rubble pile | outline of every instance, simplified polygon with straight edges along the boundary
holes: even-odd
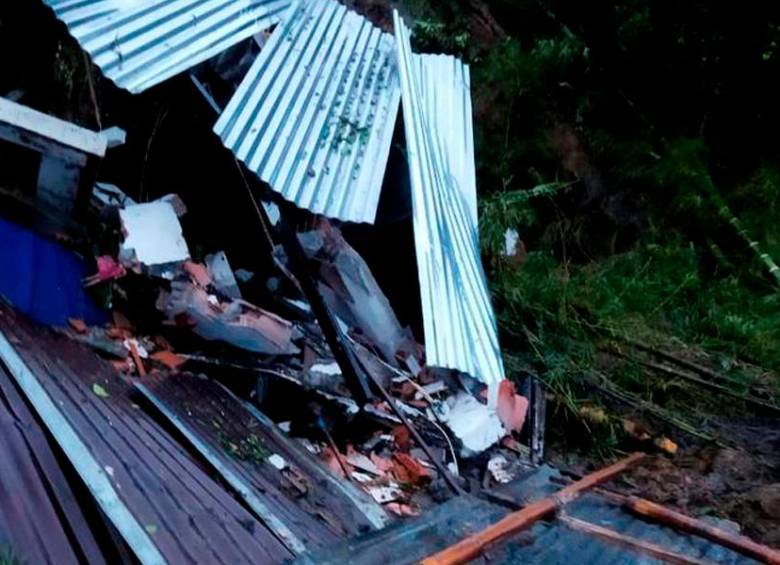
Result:
[[[468,488],[469,473],[491,483],[506,482],[512,462],[529,461],[530,449],[518,441],[527,418],[528,402],[508,379],[490,387],[463,373],[426,366],[425,346],[416,341],[410,328],[403,328],[365,260],[349,244],[337,226],[320,216],[295,235],[320,298],[336,322],[338,346],[346,348],[353,366],[344,368],[335,358],[330,340],[326,337],[295,274],[296,266],[282,245],[275,247],[276,272],[249,274],[231,269],[228,252],[216,251],[198,260],[192,257],[179,218],[187,212],[184,201],[173,194],[145,205],[121,197],[102,202],[99,217],[113,219],[118,225],[102,227],[122,234],[114,254],[94,256],[95,274],[84,279],[83,286],[119,297],[109,324],[91,327],[79,319],[69,319],[68,335],[100,352],[127,378],[146,379],[162,373],[203,373],[231,385],[256,380],[249,394],[261,408],[270,405],[283,430],[297,436],[303,447],[343,481],[351,482],[397,516],[414,516],[431,501],[447,497],[450,489]],[[353,378],[361,379],[367,398],[354,396]],[[284,468],[284,460],[271,454],[267,461]],[[157,318],[139,318],[136,312],[157,312]],[[240,377],[219,377],[224,370]],[[303,406],[286,406],[299,400]]]
[[[47,322],[110,361],[119,378],[156,402],[154,389],[173,395],[167,379],[194,375],[217,382],[271,416],[283,430],[335,474],[399,517],[413,516],[432,501],[507,479],[516,465],[540,458],[542,417],[529,408],[530,381],[523,395],[505,377],[494,317],[479,256],[471,115],[467,68],[451,56],[432,58],[412,53],[407,30],[396,14],[395,35],[377,29],[359,14],[332,0],[316,0],[273,11],[262,2],[242,34],[226,28],[226,18],[201,33],[219,35],[215,45],[236,50],[189,72],[193,85],[219,116],[213,128],[241,176],[270,250],[269,260],[256,262],[252,271],[234,267],[235,249],[212,248],[192,226],[215,228],[184,191],[155,198],[141,189],[129,196],[121,178],[105,183],[97,166],[116,146],[152,144],[111,126],[97,133],[0,98],[0,129],[10,142],[41,154],[36,201],[29,202],[36,228],[69,245],[92,270],[77,277],[73,300],[97,302],[102,308],[97,316],[66,303]],[[128,36],[168,37],[168,23],[162,10],[113,5],[85,20],[80,8],[45,2],[114,85],[138,93],[221,52],[215,47],[187,55],[167,42],[147,69],[142,45],[127,50],[127,73],[99,55],[88,28],[116,38],[114,49],[122,50]],[[418,280],[380,280],[341,230],[360,223],[370,226],[383,218],[381,193],[404,205],[392,214],[408,223],[415,243],[403,251],[417,260]],[[223,448],[233,459],[261,459],[307,491],[283,456],[243,437],[225,439]],[[418,332],[403,325],[382,285],[406,286],[421,297]],[[409,171],[385,171],[404,108]],[[112,383],[103,380],[90,385],[100,399],[112,398]],[[440,130],[441,148],[420,141],[423,130]],[[340,41],[361,46],[353,55],[326,46]],[[176,32],[182,42],[192,39],[196,30],[183,23]],[[184,409],[188,417],[205,418],[205,404]],[[311,49],[320,43],[339,56],[322,58]],[[338,18],[344,20],[335,35],[322,27]],[[224,109],[210,93],[227,92]],[[446,105],[425,104],[439,95]],[[220,435],[230,416],[220,415]],[[249,36],[278,24],[273,32]],[[301,51],[294,61],[286,54]]]

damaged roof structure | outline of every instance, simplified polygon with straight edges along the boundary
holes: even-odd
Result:
[[[411,50],[410,33],[396,11],[394,15],[411,181],[415,238],[423,311],[427,360],[430,365],[458,370],[494,386],[505,377],[496,324],[480,256],[469,69],[462,62],[451,56],[414,55]]]
[[[66,301],[55,317],[43,316],[17,293],[0,299],[0,423],[0,510],[0,559],[7,546],[21,562],[298,563],[465,563],[494,548],[506,563],[522,560],[555,563],[570,560],[572,547],[624,561],[640,555],[679,562],[738,563],[745,557],[780,564],[777,552],[721,530],[658,512],[612,491],[594,490],[642,460],[640,454],[572,482],[538,461],[543,453],[544,393],[536,378],[507,379],[480,250],[469,67],[453,56],[413,53],[410,31],[396,11],[393,36],[335,0],[43,0],[108,79],[132,93],[142,92],[274,27],[212,127],[232,164],[256,177],[246,187],[271,250],[267,273],[232,268],[232,249],[208,249],[188,240],[196,212],[187,210],[186,194],[132,199],[120,187],[98,182],[96,168],[80,182],[78,196],[90,234],[78,252],[88,255],[95,274],[85,276],[63,269],[59,276],[102,294],[103,317],[88,321]],[[383,191],[407,190],[417,280],[404,282],[420,296],[421,337],[403,325],[381,280],[347,234],[351,223],[375,230]],[[103,158],[110,138],[0,98],[0,134],[23,128],[63,146],[58,132],[69,132],[66,151]],[[391,147],[404,132],[407,185],[387,181]],[[49,240],[57,248],[40,262],[50,273],[72,249]],[[21,224],[8,231],[8,246],[18,246],[33,230]],[[271,222],[257,201],[276,212]],[[61,292],[65,284],[35,292]],[[532,532],[531,544],[517,536]]]
[[[162,7],[157,3],[100,2],[88,3],[49,3],[105,75],[130,91],[140,91],[198,63],[282,19],[213,127],[224,143],[256,175],[287,200],[314,213],[342,221],[374,223],[403,88],[406,92],[404,110],[413,197],[414,225],[428,364],[460,371],[487,383],[498,383],[504,376],[496,326],[479,254],[472,119],[468,68],[453,57],[411,55],[408,31],[396,25],[396,39],[334,0],[295,1],[288,7],[284,2],[232,1],[201,3],[177,0]],[[237,12],[252,25],[241,26],[228,16]]]
[[[374,223],[398,109],[400,94],[392,37],[334,0],[304,1],[296,1],[260,53],[214,128],[225,144],[247,167],[287,200],[313,212],[344,221]]]
[[[101,0],[74,2],[70,0],[45,0],[47,4],[106,76],[120,87],[137,94],[218,54],[278,22],[281,14],[289,6],[289,0],[221,0],[205,2],[198,0]]]

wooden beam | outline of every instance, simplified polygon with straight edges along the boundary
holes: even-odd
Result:
[[[566,516],[560,516],[558,520],[573,530],[584,532],[589,535],[598,537],[615,544],[620,545],[630,550],[648,555],[664,562],[679,565],[709,565],[710,562],[687,556],[647,541],[624,535],[614,530],[572,517]]]
[[[646,519],[705,538],[761,562],[773,565],[780,565],[780,552],[765,545],[756,542],[745,536],[730,533],[722,529],[645,499],[631,496],[626,496],[608,491],[607,495],[629,511]]]
[[[41,140],[48,140],[61,146],[71,148],[80,153],[104,157],[107,146],[106,139],[97,132],[80,127],[75,124],[0,97],[0,122]]]
[[[630,456],[610,466],[588,475],[566,487],[551,496],[533,503],[518,511],[511,514],[480,532],[466,538],[454,545],[423,560],[423,565],[453,565],[465,563],[479,556],[486,546],[506,538],[532,525],[540,519],[554,514],[558,508],[567,504],[588,490],[615,477],[645,457],[643,453],[635,453]]]

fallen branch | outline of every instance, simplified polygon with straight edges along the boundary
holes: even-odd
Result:
[[[586,491],[613,478],[641,460],[645,455],[641,453],[635,453],[630,456],[610,466],[597,471],[562,489],[553,495],[533,503],[518,511],[508,515],[498,522],[475,534],[423,560],[423,565],[453,565],[465,563],[479,556],[486,546],[506,538],[530,526],[542,518],[555,514],[558,509],[574,500]]]
[[[654,404],[646,401],[633,394],[626,391],[618,387],[613,383],[603,374],[596,374],[588,379],[591,385],[606,395],[633,408],[650,414],[657,419],[666,423],[690,435],[706,441],[720,443],[715,437],[699,431],[690,424],[674,416],[669,412]]]
[[[712,382],[657,363],[639,360],[621,352],[614,350],[606,350],[610,354],[637,363],[652,370],[685,380],[716,392],[736,399],[774,413],[780,415],[780,407],[767,402],[763,400],[749,395],[745,395],[735,392],[728,388]]]
[[[622,341],[635,348],[655,356],[659,358],[676,364],[698,374],[709,378],[722,384],[733,384],[733,380],[708,368],[679,357],[671,353],[657,349],[645,344],[624,336],[618,336]]]
[[[624,535],[614,530],[572,517],[560,515],[559,520],[568,527],[574,530],[583,532],[589,535],[599,537],[608,541],[638,552],[643,553],[667,563],[682,565],[704,565],[710,562],[686,556],[663,547],[640,539]]]

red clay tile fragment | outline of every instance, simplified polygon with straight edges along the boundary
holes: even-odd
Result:
[[[207,287],[212,283],[212,279],[208,269],[205,265],[193,262],[194,261],[186,261],[183,265],[184,270],[189,274],[196,284],[203,288]]]
[[[392,457],[397,464],[394,468],[393,472],[397,479],[402,482],[407,482],[416,484],[427,481],[431,479],[431,471],[420,463],[416,458],[404,453],[397,453]]]
[[[501,440],[501,445],[504,447],[512,451],[519,453],[524,453],[527,449],[522,446],[513,436],[507,436]]]
[[[505,428],[509,431],[513,431],[517,432],[521,431],[525,421],[529,403],[525,397],[516,394],[515,384],[507,380],[503,380],[499,385],[498,399],[496,408],[498,416]]]
[[[347,467],[347,471],[351,471],[348,464],[344,460],[343,455],[336,453],[331,447],[325,447],[322,451],[321,455],[326,465],[335,475],[343,478],[347,478],[344,472],[344,467]]]
[[[186,362],[186,359],[169,350],[162,350],[152,354],[150,358],[164,365],[169,369],[175,371]]]
[[[378,469],[385,473],[389,472],[394,468],[393,462],[389,459],[376,454],[377,453],[371,453],[370,458],[371,460]]]
[[[408,429],[404,426],[398,426],[392,430],[392,435],[393,435],[395,444],[401,449],[407,449],[410,444],[410,434]]]
[[[88,328],[84,321],[80,319],[70,318],[68,320],[69,324],[74,331],[80,334],[87,334]]]
[[[395,502],[391,502],[384,505],[387,510],[399,516],[404,517],[414,517],[420,515],[420,511],[410,505],[402,503]]]

